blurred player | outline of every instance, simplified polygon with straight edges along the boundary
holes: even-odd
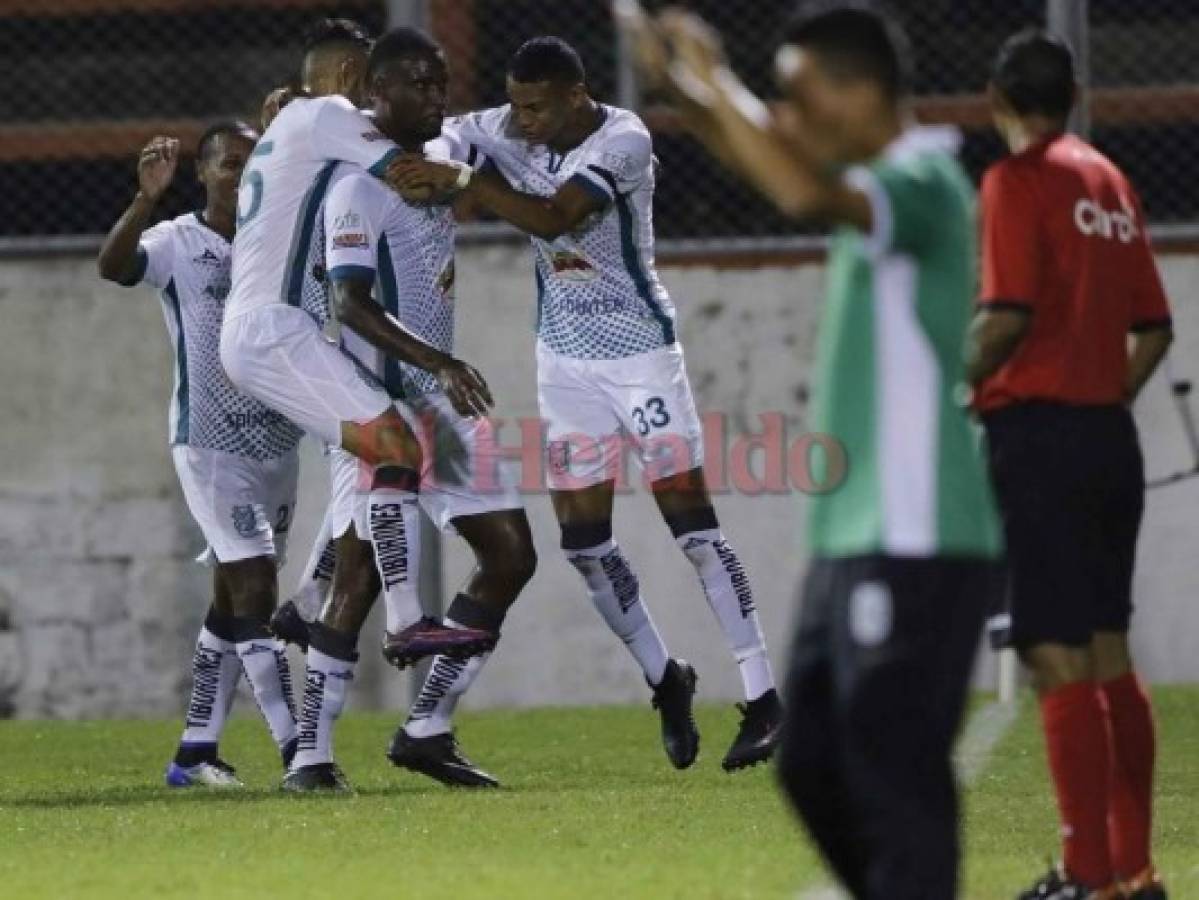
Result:
[[[693,566],[739,667],[746,699],[740,730],[722,762],[728,772],[768,759],[777,743],[782,714],[748,578],[737,554],[722,532],[704,480],[701,429],[676,332],[675,310],[654,269],[652,209],[656,162],[649,133],[635,113],[596,102],[588,94],[583,66],[576,51],[558,38],[544,37],[528,41],[512,58],[508,72],[509,105],[461,117],[456,123],[465,139],[479,146],[498,170],[474,175],[436,163],[406,160],[400,164],[409,185],[452,189],[459,178],[470,179],[464,193],[533,237],[538,303],[538,401],[549,430],[547,452],[552,498],[567,558],[583,578],[596,609],[641,665],[661,715],[665,750],[676,768],[692,765],[700,739],[690,710],[697,676],[687,662],[671,659],[640,593],[639,581],[612,535],[614,484],[625,435],[634,445],[660,510],[679,547]]]
[[[179,141],[157,137],[142,150],[138,163],[139,193],[108,235],[98,257],[101,276],[129,287],[143,282],[161,290],[165,319],[175,349],[177,372],[170,416],[172,455],[188,506],[209,545],[202,560],[214,565],[214,598],[197,641],[193,664],[193,685],[183,737],[166,774],[167,785],[241,786],[232,769],[218,757],[218,743],[242,668],[287,766],[296,750],[296,734],[289,668],[282,643],[271,636],[266,623],[275,605],[276,567],[282,564],[296,497],[298,426],[230,385],[221,368],[218,353],[220,327],[229,285],[238,180],[259,136],[243,122],[227,122],[208,128],[197,146],[197,176],[205,189],[205,209],[147,228],[155,206],[178,170]]]
[[[905,100],[910,73],[906,38],[894,23],[868,8],[825,5],[814,13],[801,12],[788,24],[774,62],[784,100],[778,115],[751,94],[727,65],[718,38],[697,19],[677,12],[660,20],[665,46],[636,11],[627,20],[641,49],[639,57],[654,82],[668,84],[692,133],[787,214],[836,225],[817,361],[812,428],[840,439],[848,453],[848,472],[837,490],[810,498],[808,538],[812,553],[788,684],[780,774],[787,791],[832,869],[854,897],[893,900],[952,900],[956,895],[958,861],[957,798],[950,752],[964,709],[971,669],[999,549],[999,528],[983,464],[958,397],[964,388],[963,348],[974,292],[973,200],[969,182],[952,156],[956,133],[913,126]]]
[[[365,59],[350,56],[331,73],[335,90],[328,96],[294,98],[275,117],[246,168],[240,186],[232,286],[221,336],[221,360],[231,380],[326,443],[344,448],[371,466],[369,530],[383,586],[399,610],[398,630],[389,638],[400,665],[440,652],[464,659],[491,648],[493,635],[475,628],[453,628],[422,615],[416,590],[419,555],[417,495],[422,463],[420,445],[382,387],[361,375],[354,360],[325,338],[313,316],[301,308],[321,205],[339,162],[347,162],[382,178],[399,151],[354,106],[362,94]],[[432,372],[457,410],[466,416],[485,412],[491,397],[475,369],[416,339],[374,303],[364,304],[362,333],[391,358],[401,359]],[[331,764],[308,772],[332,788],[338,775]],[[365,45],[365,35],[346,33],[343,42]],[[318,56],[334,50],[338,40],[326,40]],[[310,664],[306,682],[323,677]]]
[[[982,187],[983,279],[971,376],[988,437],[993,478],[1003,513],[1009,556],[1012,641],[1034,675],[1062,825],[1064,863],[1022,896],[1026,898],[1126,897],[1160,900],[1166,896],[1153,869],[1150,848],[1155,736],[1149,696],[1134,672],[1128,642],[1135,547],[1143,508],[1144,474],[1136,428],[1128,408],[1163,357],[1172,339],[1169,308],[1157,273],[1137,195],[1114,163],[1065,130],[1076,92],[1071,52],[1061,41],[1034,31],[1017,34],[1002,47],[993,72],[991,94],[994,122],[1013,154],[987,171]]]
[[[507,610],[532,575],[537,558],[510,464],[482,454],[487,421],[462,417],[453,410],[436,380],[428,372],[391,362],[365,338],[374,326],[361,307],[377,302],[405,328],[447,353],[452,349],[454,325],[454,219],[450,205],[409,204],[378,180],[358,171],[341,177],[324,204],[325,264],[345,347],[412,415],[439,455],[422,472],[421,506],[439,528],[462,535],[475,552],[479,567],[448,608],[448,623],[485,630],[497,639]],[[305,699],[305,709],[322,708],[322,717],[302,724],[302,733],[311,726],[317,732],[313,753],[301,750],[296,765],[332,763],[331,731],[355,668],[357,636],[378,592],[378,578],[344,577],[345,571],[373,575],[371,544],[360,538],[367,530],[367,507],[358,460],[341,449],[332,450],[333,494],[325,530],[336,537],[336,571],[331,601],[309,629],[309,665],[329,674],[328,679],[308,685],[325,696]],[[471,163],[478,152],[441,130],[445,114],[447,67],[440,47],[420,31],[401,27],[381,37],[371,52],[366,81],[374,97],[375,126],[404,149]],[[499,783],[463,756],[452,732],[453,709],[487,660],[484,654],[465,661],[437,656],[407,722],[397,730],[387,755],[394,763],[455,786],[488,787]]]

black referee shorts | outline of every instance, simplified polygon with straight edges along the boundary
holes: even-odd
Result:
[[[1089,644],[1095,632],[1127,632],[1131,620],[1133,567],[1144,499],[1144,466],[1134,423],[1124,406],[1071,406],[1046,402],[1016,404],[985,415],[992,478],[1003,521],[1008,557],[1008,600],[1011,616],[1011,641],[1019,650],[1046,643],[1081,646]]]

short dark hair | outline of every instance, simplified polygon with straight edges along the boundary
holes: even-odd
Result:
[[[1019,115],[1039,114],[1062,120],[1067,119],[1075,101],[1075,76],[1072,51],[1066,42],[1040,29],[1032,28],[1013,35],[1002,45],[993,67],[991,79],[996,88]]]
[[[206,129],[197,142],[196,153],[197,161],[207,161],[214,149],[217,137],[230,136],[241,137],[256,143],[259,137],[259,132],[243,120],[231,120],[216,121]]]
[[[523,83],[549,82],[570,85],[586,82],[585,68],[577,51],[567,41],[555,36],[541,36],[526,41],[516,52],[508,64],[508,75],[515,81]]]
[[[783,43],[809,48],[819,55],[822,64],[836,76],[852,79],[866,79],[878,85],[889,98],[897,99],[909,91],[912,79],[911,49],[906,33],[894,18],[878,5],[864,2],[829,2],[801,2],[785,27]]]
[[[303,51],[305,56],[313,51],[336,45],[350,45],[359,47],[369,52],[372,44],[372,39],[368,30],[355,20],[344,18],[324,18],[313,24],[305,33],[303,39]]]
[[[376,41],[370,55],[367,72],[368,78],[374,76],[381,67],[392,61],[414,56],[440,55],[442,48],[430,35],[418,29],[409,27],[398,27],[387,32]]]

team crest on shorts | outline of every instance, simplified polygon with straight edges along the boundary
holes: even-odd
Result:
[[[551,472],[556,475],[563,475],[569,472],[569,441],[551,441],[547,446],[547,463]]]
[[[233,505],[232,510],[232,519],[234,527],[239,536],[246,538],[254,537],[259,531],[260,512],[258,507],[252,503],[242,505]]]

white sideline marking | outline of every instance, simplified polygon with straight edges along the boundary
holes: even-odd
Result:
[[[960,782],[963,787],[973,784],[985,769],[997,745],[1013,724],[1020,710],[1019,702],[991,702],[972,716],[965,731],[958,743],[955,753],[955,764]],[[800,893],[795,900],[849,900],[849,896],[837,887],[823,885]]]

